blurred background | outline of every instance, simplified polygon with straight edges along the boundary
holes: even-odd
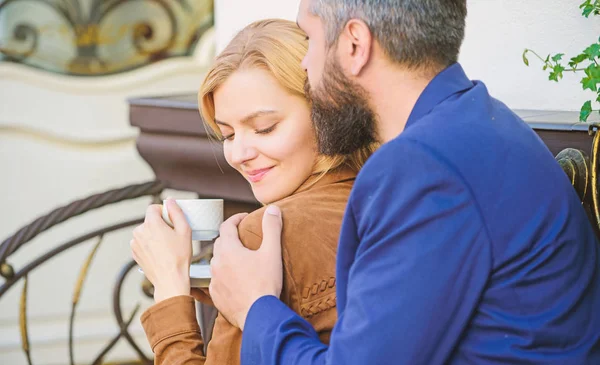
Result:
[[[0,365],[37,364],[131,363],[149,361],[152,356],[139,322],[139,314],[153,302],[143,291],[143,276],[132,270],[130,275],[120,275],[131,260],[129,249],[130,226],[96,235],[94,230],[139,218],[152,200],[166,197],[223,196],[242,205],[230,209],[250,208],[253,201],[239,181],[215,183],[225,172],[218,144],[208,142],[195,106],[195,94],[212,59],[242,27],[255,20],[272,17],[295,20],[299,0],[0,0],[0,231],[2,274],[0,292]],[[550,111],[578,111],[586,97],[576,76],[567,73],[561,83],[550,83],[538,66],[527,68],[521,58],[524,48],[533,48],[542,55],[559,52],[574,55],[599,38],[599,22],[582,17],[578,1],[552,0],[468,0],[467,32],[459,59],[470,78],[484,80],[492,94],[514,109]],[[37,226],[29,223],[76,200],[129,186],[104,201],[87,201],[98,208],[80,215],[76,208],[49,216]],[[93,232],[71,247],[60,249],[61,244]],[[29,227],[28,235],[14,236],[22,227]],[[25,267],[41,257],[33,271]],[[195,149],[202,139],[208,148]],[[119,292],[118,307],[115,311],[115,292]],[[133,318],[123,333],[123,323]],[[57,248],[56,256],[44,257]],[[161,105],[173,113],[162,113]]]

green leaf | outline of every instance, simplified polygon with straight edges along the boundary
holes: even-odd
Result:
[[[595,79],[590,77],[586,77],[582,78],[581,82],[583,89],[584,90],[589,89],[595,92],[597,91],[597,84],[600,80]]]
[[[598,82],[600,82],[600,66],[594,63],[591,63],[585,70],[585,74],[591,78],[596,79],[597,79]]]
[[[582,78],[581,82],[584,90],[589,89],[593,91],[598,91],[597,85],[600,83],[600,66],[594,64],[590,64],[585,70],[586,77]]]
[[[588,55],[584,53],[582,53],[570,59],[569,66],[573,68],[576,68],[578,64],[582,62],[588,58]]]
[[[528,51],[529,50],[525,49],[522,55],[523,62],[524,62],[526,66],[529,66],[529,62],[526,56],[526,54]]]
[[[583,51],[588,57],[589,60],[593,61],[594,59],[595,58],[600,56],[600,44],[596,43],[591,45]]]
[[[562,65],[558,64],[552,67],[553,72],[552,70],[549,75],[549,80],[559,82],[557,81],[563,77],[563,72],[565,69]]]
[[[586,18],[589,17],[589,16],[594,9],[594,7],[591,3],[591,0],[587,0],[578,7],[581,9],[582,9],[582,15],[586,17]]]
[[[553,61],[556,62],[560,61],[564,55],[564,53],[561,53],[554,55],[552,58]]]
[[[591,102],[591,100],[587,100],[582,106],[580,111],[579,120],[582,122],[586,122],[588,118],[592,111]]]

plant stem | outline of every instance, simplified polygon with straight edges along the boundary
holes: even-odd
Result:
[[[533,54],[541,61],[546,65],[551,68],[554,67],[550,61],[548,61],[548,62],[544,59],[538,54],[533,50],[529,49],[526,49],[527,51]],[[583,68],[572,68],[570,69],[565,69],[564,71],[574,72],[585,71],[585,69]],[[594,62],[598,65],[600,66],[600,65],[594,58]],[[556,62],[556,65],[558,65],[558,62]]]
[[[525,49],[528,51],[526,52],[530,52],[533,53],[536,57],[542,61],[542,62],[547,63],[546,61],[533,50],[529,49]]]

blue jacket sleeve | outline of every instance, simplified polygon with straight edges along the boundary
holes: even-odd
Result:
[[[447,361],[475,311],[489,277],[492,264],[491,242],[479,208],[469,188],[456,169],[433,151],[414,142],[394,144],[394,140],[372,157],[357,179],[349,204],[347,219],[353,220],[359,244],[344,242],[344,232],[340,242],[338,255],[338,283],[347,276],[345,296],[338,296],[339,317],[331,336],[329,347],[319,342],[317,335],[310,325],[274,297],[263,297],[256,302],[249,312],[243,336],[242,364],[349,364],[442,364]],[[353,260],[346,270],[339,263],[344,256]]]

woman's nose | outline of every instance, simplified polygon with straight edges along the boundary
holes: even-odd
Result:
[[[232,147],[231,159],[233,164],[240,165],[250,160],[251,160],[257,156],[257,151],[255,147],[249,139],[244,136],[236,136],[232,142],[233,146]]]

